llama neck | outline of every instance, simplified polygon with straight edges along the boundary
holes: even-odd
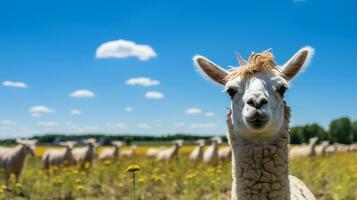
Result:
[[[21,145],[17,145],[14,149],[14,154],[18,155],[16,156],[14,156],[14,161],[15,159],[17,163],[18,162],[21,165],[23,165],[24,162],[27,155],[27,154],[24,149],[23,145],[19,144]]]
[[[239,144],[232,146],[233,160],[232,158],[233,168],[233,186],[232,199],[236,200],[239,199],[270,199],[289,200],[290,198],[289,185],[288,152],[288,148],[289,136],[287,131],[279,134],[280,137],[271,143],[266,145],[259,145],[248,142],[242,138],[237,138]]]

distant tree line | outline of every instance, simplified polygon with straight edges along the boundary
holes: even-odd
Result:
[[[331,121],[328,130],[315,123],[302,126],[295,126],[290,129],[291,139],[291,144],[297,144],[308,143],[309,139],[315,136],[319,138],[319,141],[328,140],[332,143],[336,143],[350,144],[357,141],[357,121],[352,121],[347,117],[341,117],[341,118]],[[192,134],[178,133],[165,136],[141,136],[128,134],[112,135],[108,135],[100,133],[94,134],[80,134],[72,135],[55,133],[57,134],[48,134],[32,137],[32,139],[37,139],[39,144],[52,144],[56,139],[60,138],[61,141],[65,141],[72,140],[77,141],[88,138],[95,138],[104,145],[109,145],[110,141],[117,140],[123,141],[128,145],[133,143],[138,144],[143,143],[158,144],[156,145],[166,144],[175,139],[184,139],[186,144],[192,143],[198,139],[208,139],[212,136],[199,136]],[[16,143],[14,139],[5,139],[0,141],[0,145],[12,145]],[[221,134],[223,140],[227,142],[225,134]]]
[[[198,139],[208,139],[212,136],[199,136],[191,134],[178,133],[170,135],[164,136],[144,136],[127,134],[113,135],[108,135],[100,133],[94,134],[78,134],[74,135],[66,134],[61,134],[55,133],[57,134],[47,134],[39,136],[35,136],[30,139],[37,139],[39,144],[53,144],[54,140],[60,139],[60,141],[68,141],[70,140],[75,141],[79,141],[83,139],[91,138],[95,138],[99,141],[104,145],[110,145],[111,141],[118,140],[123,141],[127,146],[135,142],[135,144],[142,143],[150,143],[154,145],[157,144],[169,143],[174,140],[178,139],[182,139],[186,142],[191,143]],[[16,143],[16,139],[5,139],[0,141],[0,145],[12,145]]]
[[[348,117],[342,117],[331,121],[327,131],[316,123],[310,124],[303,126],[295,126],[290,129],[291,139],[291,143],[294,144],[308,143],[308,140],[313,137],[318,137],[320,141],[324,140],[328,140],[332,143],[337,143],[350,144],[357,141],[357,121],[352,122]]]

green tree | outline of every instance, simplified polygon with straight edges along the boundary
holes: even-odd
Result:
[[[290,129],[290,133],[291,137],[290,140],[292,144],[300,144],[304,142],[305,142],[304,139],[303,131],[304,127],[302,126],[294,126],[296,127],[291,127]]]
[[[341,143],[348,144],[352,143],[353,139],[353,135],[352,124],[349,118],[345,117],[343,117],[332,121],[330,124],[329,137],[331,142],[336,142]]]
[[[357,121],[354,121],[352,124],[353,139],[354,142],[357,142]]]
[[[328,139],[328,136],[326,132],[322,127],[315,123],[311,124],[309,124],[304,126],[303,133],[304,137],[304,141],[307,143],[310,138],[314,137],[318,137],[320,141]]]

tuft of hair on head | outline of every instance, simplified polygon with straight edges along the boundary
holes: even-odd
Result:
[[[270,51],[270,49],[257,53],[253,52],[248,59],[248,61],[242,65],[236,68],[231,69],[225,79],[228,81],[238,77],[248,78],[258,73],[263,73],[276,72],[281,73],[280,69],[278,68],[273,55]]]

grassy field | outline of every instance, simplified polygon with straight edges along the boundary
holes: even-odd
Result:
[[[231,163],[222,163],[217,167],[209,167],[191,162],[187,158],[187,153],[191,151],[193,147],[184,147],[179,160],[171,163],[160,163],[146,159],[143,155],[148,147],[139,147],[137,158],[129,160],[123,160],[118,163],[108,161],[102,162],[97,161],[89,174],[82,172],[76,168],[56,169],[51,170],[49,176],[43,171],[40,156],[47,147],[38,147],[36,157],[30,157],[23,172],[21,184],[11,184],[9,192],[4,186],[0,186],[0,199],[109,199],[132,199],[132,173],[127,173],[127,167],[132,164],[140,165],[140,170],[136,174],[136,199],[191,199],[229,199],[231,183]],[[308,158],[292,161],[290,168],[292,174],[302,179],[312,190],[318,199],[334,199],[342,200],[357,199],[357,153],[339,153],[328,157],[322,157]],[[0,180],[4,180],[1,174]]]

